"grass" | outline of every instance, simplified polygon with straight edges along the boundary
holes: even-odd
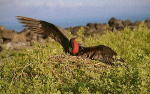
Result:
[[[80,29],[78,40],[81,44],[87,46],[91,46],[101,44],[105,45],[110,47],[117,52],[120,57],[124,58],[129,68],[121,67],[113,67],[106,65],[101,62],[79,57],[75,57],[64,53],[61,46],[57,43],[53,41],[50,41],[46,43],[40,44],[42,43],[35,43],[33,47],[20,50],[17,51],[13,50],[5,50],[0,53],[0,93],[3,94],[62,94],[60,93],[67,94],[89,94],[93,93],[100,94],[104,93],[105,94],[109,93],[120,94],[148,94],[150,91],[150,31],[145,26],[141,24],[137,29],[131,30],[127,28],[119,32],[113,32],[105,31],[105,34],[101,36],[99,35],[94,35],[94,37],[90,36],[85,38],[82,34]]]

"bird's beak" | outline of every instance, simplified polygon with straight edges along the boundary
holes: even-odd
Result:
[[[70,46],[69,48],[69,52],[72,52],[72,48]]]

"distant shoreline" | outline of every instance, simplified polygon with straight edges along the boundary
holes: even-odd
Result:
[[[46,20],[44,21],[50,22],[64,28],[74,27],[79,26],[84,26],[89,23],[106,23],[106,25],[111,18],[107,19],[108,20],[104,19],[102,20],[101,18],[101,20],[97,18],[93,19],[92,21],[92,19],[86,20],[85,19],[74,21],[76,20],[70,21],[67,20],[63,22],[62,21],[58,22],[59,21],[54,22],[48,21],[50,20]],[[18,22],[17,21],[17,20],[13,22],[7,22],[9,23],[5,22],[0,22],[0,26],[4,26],[8,29],[11,30],[15,30],[17,32],[21,32],[19,31],[23,30],[24,27]],[[127,19],[123,19],[125,18],[120,19],[120,17],[114,17],[121,20],[130,20],[132,22],[139,21],[143,21],[147,19],[150,19],[150,17],[144,18],[146,17],[138,19],[137,18]]]

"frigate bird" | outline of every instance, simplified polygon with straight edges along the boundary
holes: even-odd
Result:
[[[24,27],[34,32],[42,34],[46,34],[50,37],[56,41],[60,43],[66,53],[70,53],[68,54],[75,56],[80,56],[86,58],[95,59],[93,60],[98,60],[106,64],[113,65],[114,65],[114,62],[119,61],[123,62],[123,59],[119,58],[121,59],[114,58],[117,56],[117,53],[111,49],[111,48],[104,45],[99,45],[90,47],[86,47],[79,45],[75,38],[72,38],[69,40],[57,26],[51,23],[41,20],[20,16],[15,17],[23,24],[24,24]]]

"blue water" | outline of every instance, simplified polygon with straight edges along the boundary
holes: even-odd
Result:
[[[107,23],[108,21],[111,17],[104,17],[102,18],[96,17],[94,18],[83,18],[79,19],[81,18],[69,19],[55,20],[50,21],[50,19],[44,19],[45,21],[50,22],[56,25],[60,26],[64,28],[73,26],[77,26],[86,25],[88,23]],[[23,25],[16,20],[15,21],[9,22],[0,22],[0,25],[4,26],[9,29],[11,30],[15,30],[15,31],[19,32],[24,29]],[[132,21],[136,21],[141,20],[150,19],[150,16],[146,16],[138,17],[139,16],[134,17],[130,17],[116,16],[116,18],[124,20],[128,19]]]

